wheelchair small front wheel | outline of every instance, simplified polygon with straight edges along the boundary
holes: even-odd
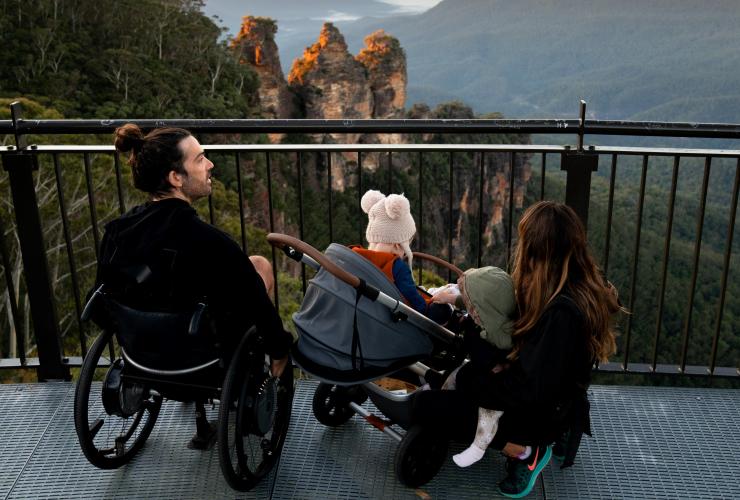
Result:
[[[95,341],[85,357],[75,391],[74,410],[75,427],[79,442],[84,455],[91,464],[102,469],[111,469],[118,468],[132,459],[147,439],[158,417],[162,402],[161,396],[149,394],[145,387],[127,381],[123,372],[123,361],[119,346],[112,332],[103,332]]]
[[[271,377],[269,358],[265,352],[264,339],[253,329],[245,336],[230,363],[224,382],[219,410],[218,437],[219,459],[222,471],[229,485],[237,491],[251,490],[263,477],[269,473],[277,462],[288,430],[293,394],[293,368],[288,364],[280,378]]]

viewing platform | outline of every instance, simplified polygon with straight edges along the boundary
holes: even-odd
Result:
[[[517,225],[525,208],[539,200],[562,201],[573,209],[584,223],[594,255],[630,313],[620,321],[617,352],[597,369],[600,382],[654,383],[661,386],[594,385],[590,390],[594,438],[584,437],[575,465],[562,471],[554,462],[545,468],[529,498],[568,499],[740,499],[740,388],[736,216],[740,187],[740,124],[627,122],[591,119],[582,100],[578,119],[292,120],[48,120],[24,119],[20,103],[11,104],[11,120],[0,120],[0,134],[9,138],[0,150],[9,209],[0,220],[0,299],[0,373],[26,382],[31,371],[41,384],[0,384],[0,499],[67,498],[452,499],[497,498],[497,483],[504,475],[505,458],[492,450],[474,466],[461,470],[450,457],[468,444],[455,443],[441,471],[419,490],[403,486],[393,470],[397,443],[356,416],[338,428],[325,427],[314,418],[311,407],[316,381],[298,380],[290,425],[280,462],[254,490],[243,495],[230,488],[223,477],[216,448],[203,452],[186,447],[195,430],[195,406],[166,401],[151,435],[131,463],[114,470],[98,470],[84,458],[73,422],[74,381],[82,364],[98,332],[81,318],[105,224],[137,204],[123,159],[109,143],[110,132],[129,121],[144,127],[181,126],[214,142],[202,148],[218,168],[217,192],[197,207],[204,220],[228,232],[247,254],[264,253],[276,271],[275,305],[288,311],[297,308],[312,276],[266,245],[263,234],[279,232],[299,237],[316,248],[362,241],[365,222],[360,199],[368,188],[407,194],[418,228],[413,250],[432,254],[465,268],[493,265],[509,268],[518,237]],[[363,134],[406,134],[405,143],[315,143],[308,138],[335,134],[348,138]],[[417,283],[435,274],[448,282],[453,277],[415,258]],[[290,134],[299,142],[263,143],[250,138],[260,134]],[[706,387],[720,380],[732,389],[684,388],[688,379]],[[69,134],[92,134],[85,144],[70,143]],[[219,133],[244,139],[224,143]]]
[[[496,483],[503,475],[504,458],[491,450],[482,461],[467,469],[457,468],[450,457],[433,481],[416,490],[404,487],[395,476],[392,464],[397,443],[356,416],[338,428],[326,428],[315,420],[310,407],[316,381],[302,380],[297,382],[290,427],[280,462],[272,474],[252,491],[242,495],[228,487],[221,473],[215,447],[205,452],[188,449],[186,444],[195,431],[194,406],[170,401],[165,402],[157,425],[143,448],[130,463],[117,470],[98,470],[87,462],[79,447],[73,421],[74,383],[59,383],[0,385],[0,499],[66,498],[293,499],[497,499]],[[584,437],[575,466],[561,471],[553,461],[544,471],[529,499],[678,499],[740,499],[740,390],[594,385],[590,390],[594,438]],[[451,454],[464,448],[462,443],[451,446]],[[374,411],[369,401],[364,406]]]

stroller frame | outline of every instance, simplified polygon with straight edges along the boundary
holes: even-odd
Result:
[[[401,482],[410,487],[418,487],[430,481],[437,473],[447,458],[448,440],[413,422],[411,416],[411,404],[420,389],[406,394],[398,394],[385,389],[370,381],[349,384],[338,380],[328,380],[319,375],[313,374],[309,368],[309,373],[322,380],[316,390],[313,400],[313,415],[323,424],[332,427],[342,425],[356,413],[373,426],[398,442],[394,463],[395,473]],[[282,250],[288,257],[317,271],[322,268],[369,299],[381,304],[389,310],[393,321],[407,321],[450,347],[459,347],[459,336],[428,318],[397,299],[390,296],[340,267],[325,255],[303,241],[284,234],[272,233],[266,237],[272,245]],[[417,360],[391,375],[399,375],[403,381],[415,377],[442,382],[443,373]],[[414,257],[442,266],[459,276],[464,273],[458,267],[434,256],[414,251]],[[377,417],[361,405],[369,398],[387,419]],[[294,361],[305,370],[299,355],[294,348]],[[403,434],[392,428],[394,423],[407,431]]]

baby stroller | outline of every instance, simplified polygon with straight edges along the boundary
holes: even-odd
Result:
[[[313,412],[318,421],[327,426],[340,426],[357,413],[374,426],[399,442],[394,461],[395,474],[402,483],[412,488],[432,480],[447,458],[448,439],[412,422],[411,410],[414,398],[418,396],[420,389],[404,394],[386,389],[372,382],[388,376],[409,382],[418,387],[427,381],[438,387],[445,378],[441,370],[458,366],[464,359],[460,337],[406,305],[399,291],[379,268],[344,245],[331,244],[324,254],[298,239],[286,235],[271,233],[267,240],[291,258],[318,271],[310,282],[300,309],[293,317],[299,337],[292,351],[293,360],[305,371],[321,381],[313,397]],[[434,262],[461,276],[462,271],[453,265],[429,255],[414,252],[414,257]],[[376,417],[360,405],[369,398],[388,420]],[[392,428],[394,423],[407,431],[403,435]]]

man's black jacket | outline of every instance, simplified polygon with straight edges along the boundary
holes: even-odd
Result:
[[[124,303],[132,307],[147,310],[180,311],[190,309],[200,302],[207,303],[218,333],[231,345],[235,345],[241,335],[254,325],[266,335],[268,352],[274,359],[286,356],[293,338],[283,328],[281,320],[267,293],[263,282],[249,259],[229,235],[201,220],[188,202],[179,199],[171,198],[138,206],[107,224],[100,251],[96,284],[105,283],[107,289],[116,292]]]

